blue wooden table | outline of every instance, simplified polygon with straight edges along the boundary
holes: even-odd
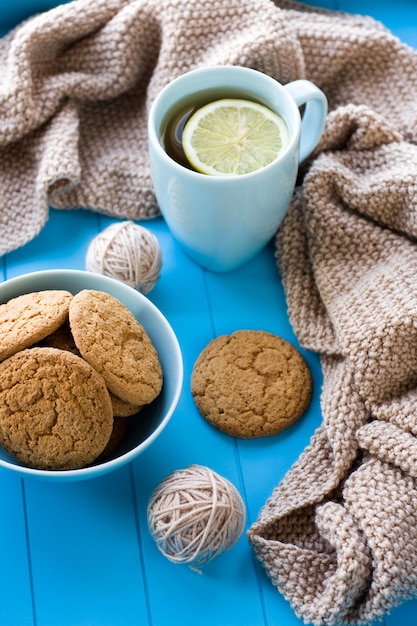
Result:
[[[244,534],[234,548],[205,567],[202,575],[168,561],[157,549],[147,529],[146,508],[151,492],[169,472],[196,463],[209,466],[233,482],[246,500],[248,527],[256,518],[264,502],[309,441],[321,419],[319,403],[321,372],[317,355],[303,351],[314,376],[314,396],[309,410],[299,422],[278,436],[254,441],[235,440],[213,429],[199,416],[190,393],[190,376],[195,359],[212,337],[242,329],[263,329],[279,335],[298,345],[287,318],[285,300],[272,244],[246,266],[225,274],[214,274],[195,265],[174,242],[161,218],[144,223],[158,238],[163,257],[162,276],[149,296],[171,323],[182,346],[185,369],[185,383],[178,409],[162,436],[135,462],[103,478],[60,485],[16,477],[0,469],[1,512],[0,517],[0,626],[295,626],[302,623],[269,581],[254,558]],[[85,211],[52,211],[46,227],[34,241],[0,259],[1,280],[31,271],[49,268],[84,268],[87,247],[92,238],[114,220]],[[394,4],[377,0],[318,0],[312,4],[371,15],[383,21],[397,36],[417,48],[417,3],[413,0],[397,0]],[[38,8],[48,8],[48,2],[32,0],[16,5],[1,0],[0,23],[3,32]],[[384,622],[386,626],[417,626],[417,600],[400,606]]]

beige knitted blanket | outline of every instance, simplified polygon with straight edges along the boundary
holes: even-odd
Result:
[[[321,354],[324,377],[321,399],[323,422],[306,450],[270,498],[249,531],[250,542],[273,582],[307,623],[330,625],[367,622],[384,614],[404,599],[417,595],[417,167],[417,54],[370,19],[318,11],[280,0],[75,0],[26,22],[0,41],[0,255],[23,244],[38,234],[48,217],[48,205],[63,209],[82,207],[125,218],[146,218],[157,214],[147,162],[146,115],[154,96],[170,79],[194,67],[226,63],[252,66],[284,82],[306,76],[323,89],[329,98],[330,111],[323,140],[304,172],[304,176],[276,242],[292,325],[302,345]]]

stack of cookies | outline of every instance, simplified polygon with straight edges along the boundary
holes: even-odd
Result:
[[[104,292],[84,289],[74,296],[66,290],[45,290],[19,296],[0,306],[0,444],[24,464],[33,468],[53,470],[66,470],[84,467],[98,460],[105,460],[115,449],[127,429],[127,418],[136,414],[159,395],[162,387],[162,369],[157,352],[145,330],[128,309],[114,297]]]

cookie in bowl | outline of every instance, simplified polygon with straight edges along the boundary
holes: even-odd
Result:
[[[68,293],[66,311],[59,320],[40,333],[32,334],[30,341],[16,344],[11,355],[4,357],[0,364],[0,467],[24,476],[60,481],[92,478],[121,467],[136,458],[156,440],[172,417],[180,396],[183,380],[183,366],[181,350],[174,331],[162,313],[148,298],[131,287],[112,278],[79,270],[46,270],[12,278],[0,284],[0,309],[13,300],[29,294],[40,293],[46,298],[45,291],[64,291]],[[152,358],[145,366],[136,362],[147,395],[121,394],[104,376],[105,371],[97,371],[97,364],[89,363],[80,336],[76,342],[70,325],[70,305],[82,291],[104,294],[102,298],[124,312],[135,328],[139,327],[142,340]],[[109,321],[116,350],[119,335],[115,330],[115,320],[113,316]],[[140,359],[136,350],[127,350],[130,359]],[[98,333],[95,342],[103,347],[102,339]],[[10,390],[16,384],[16,393]],[[110,351],[112,361],[115,355]]]

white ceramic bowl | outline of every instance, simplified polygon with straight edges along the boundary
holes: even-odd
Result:
[[[21,294],[49,289],[65,289],[75,294],[83,289],[93,289],[107,292],[119,300],[132,312],[148,333],[158,353],[164,376],[162,391],[156,400],[142,410],[138,416],[129,420],[129,427],[126,437],[114,456],[107,461],[79,469],[54,471],[34,469],[23,465],[0,446],[0,468],[11,471],[22,476],[64,481],[84,479],[96,477],[119,468],[139,456],[161,433],[173,415],[181,393],[183,381],[183,364],[180,346],[172,328],[166,319],[155,305],[143,295],[125,284],[108,277],[80,270],[46,270],[27,274],[8,280],[0,284],[0,305]]]

